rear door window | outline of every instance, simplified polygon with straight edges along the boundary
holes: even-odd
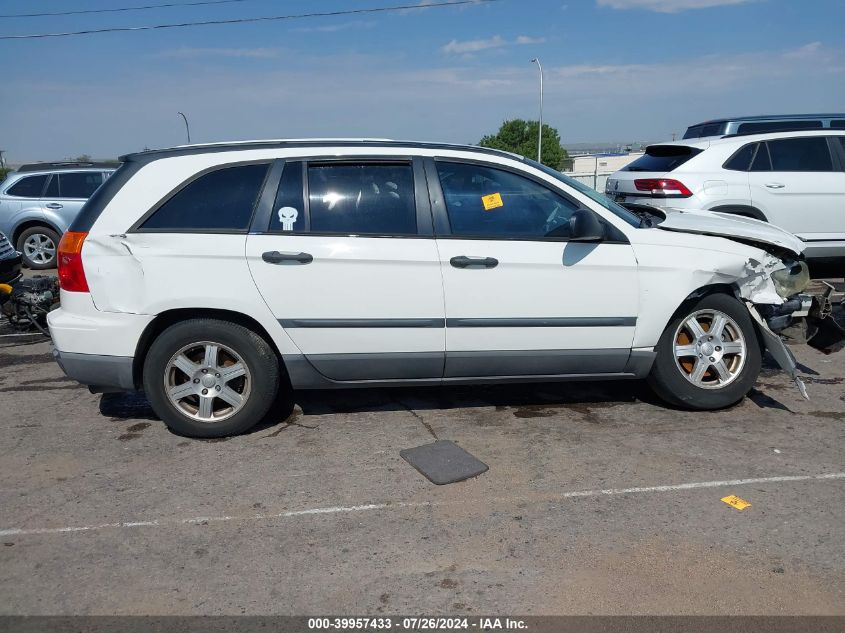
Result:
[[[64,198],[88,199],[98,187],[103,183],[102,172],[70,172],[68,173],[62,173],[58,175],[59,192],[58,196]],[[56,175],[54,175],[52,180],[56,180]]]
[[[756,154],[752,160],[750,171],[758,172],[763,171],[771,171],[771,162],[768,149],[766,143],[760,143],[757,148]]]
[[[686,146],[672,145],[656,145],[647,147],[645,154],[622,169],[622,171],[643,172],[658,172],[663,173],[672,171],[703,151],[700,149]]]
[[[59,191],[59,178],[58,174],[53,174],[50,178],[46,189],[43,194],[45,198],[57,198],[60,196]]]
[[[832,120],[830,126],[831,128],[838,129],[845,129],[845,119],[841,120]]]
[[[40,198],[48,177],[47,175],[26,176],[20,180],[7,190],[7,195],[30,198]]]
[[[309,201],[310,232],[315,233],[350,235],[364,234],[385,235],[417,235],[416,209],[413,170],[410,162],[393,164],[359,163],[309,163],[307,176]]]
[[[808,138],[794,138],[773,140],[766,143],[768,147],[773,171],[790,172],[828,172],[833,170],[833,164],[826,137],[810,137]]]
[[[270,232],[301,232],[306,230],[306,219],[304,211],[303,184],[303,163],[290,161],[285,163],[281,179],[275,200],[269,228]]]
[[[252,164],[221,168],[202,175],[190,182],[165,202],[147,219],[140,226],[140,230],[190,232],[219,231],[233,231],[238,232],[247,231],[269,164]]]

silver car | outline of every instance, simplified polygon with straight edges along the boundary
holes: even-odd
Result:
[[[116,166],[109,164],[81,163],[37,163],[23,166],[9,175],[0,185],[0,233],[5,234],[22,255],[24,265],[32,269],[39,270],[55,267],[58,242],[86,201],[113,172]]]

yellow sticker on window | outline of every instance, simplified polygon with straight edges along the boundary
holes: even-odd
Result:
[[[501,196],[499,192],[483,196],[481,198],[485,211],[489,211],[503,206],[503,201]]]
[[[751,506],[752,504],[734,495],[730,495],[720,499],[725,503],[739,510],[743,510],[746,508]]]

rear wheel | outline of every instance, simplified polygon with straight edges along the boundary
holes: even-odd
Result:
[[[144,389],[154,410],[173,432],[192,437],[218,437],[242,433],[261,421],[275,400],[280,382],[278,358],[266,340],[253,331],[232,322],[210,319],[193,319],[170,326],[155,339],[145,359],[143,374]]]
[[[746,308],[737,300],[727,295],[718,294],[707,296],[689,304],[668,325],[657,346],[657,356],[649,378],[650,385],[661,398],[674,405],[692,409],[719,409],[734,404],[743,398],[755,383],[761,367],[761,352],[753,322]]]
[[[56,231],[44,226],[35,226],[24,230],[19,237],[17,243],[17,248],[22,254],[24,264],[29,268],[35,270],[42,270],[56,267],[57,257],[57,247],[60,237]]]

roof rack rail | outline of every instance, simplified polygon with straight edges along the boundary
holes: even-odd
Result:
[[[509,157],[520,160],[524,160],[523,156],[502,150],[471,145],[428,142],[388,140],[376,139],[295,139],[293,140],[264,140],[192,145],[130,153],[119,157],[120,162],[148,162],[162,158],[173,156],[256,149],[306,148],[323,146],[342,147],[399,147],[417,149],[463,150]]]
[[[48,171],[85,168],[116,168],[119,163],[115,162],[103,162],[89,161],[85,162],[79,161],[61,161],[59,162],[42,162],[25,164],[18,167],[16,171],[21,172]]]

